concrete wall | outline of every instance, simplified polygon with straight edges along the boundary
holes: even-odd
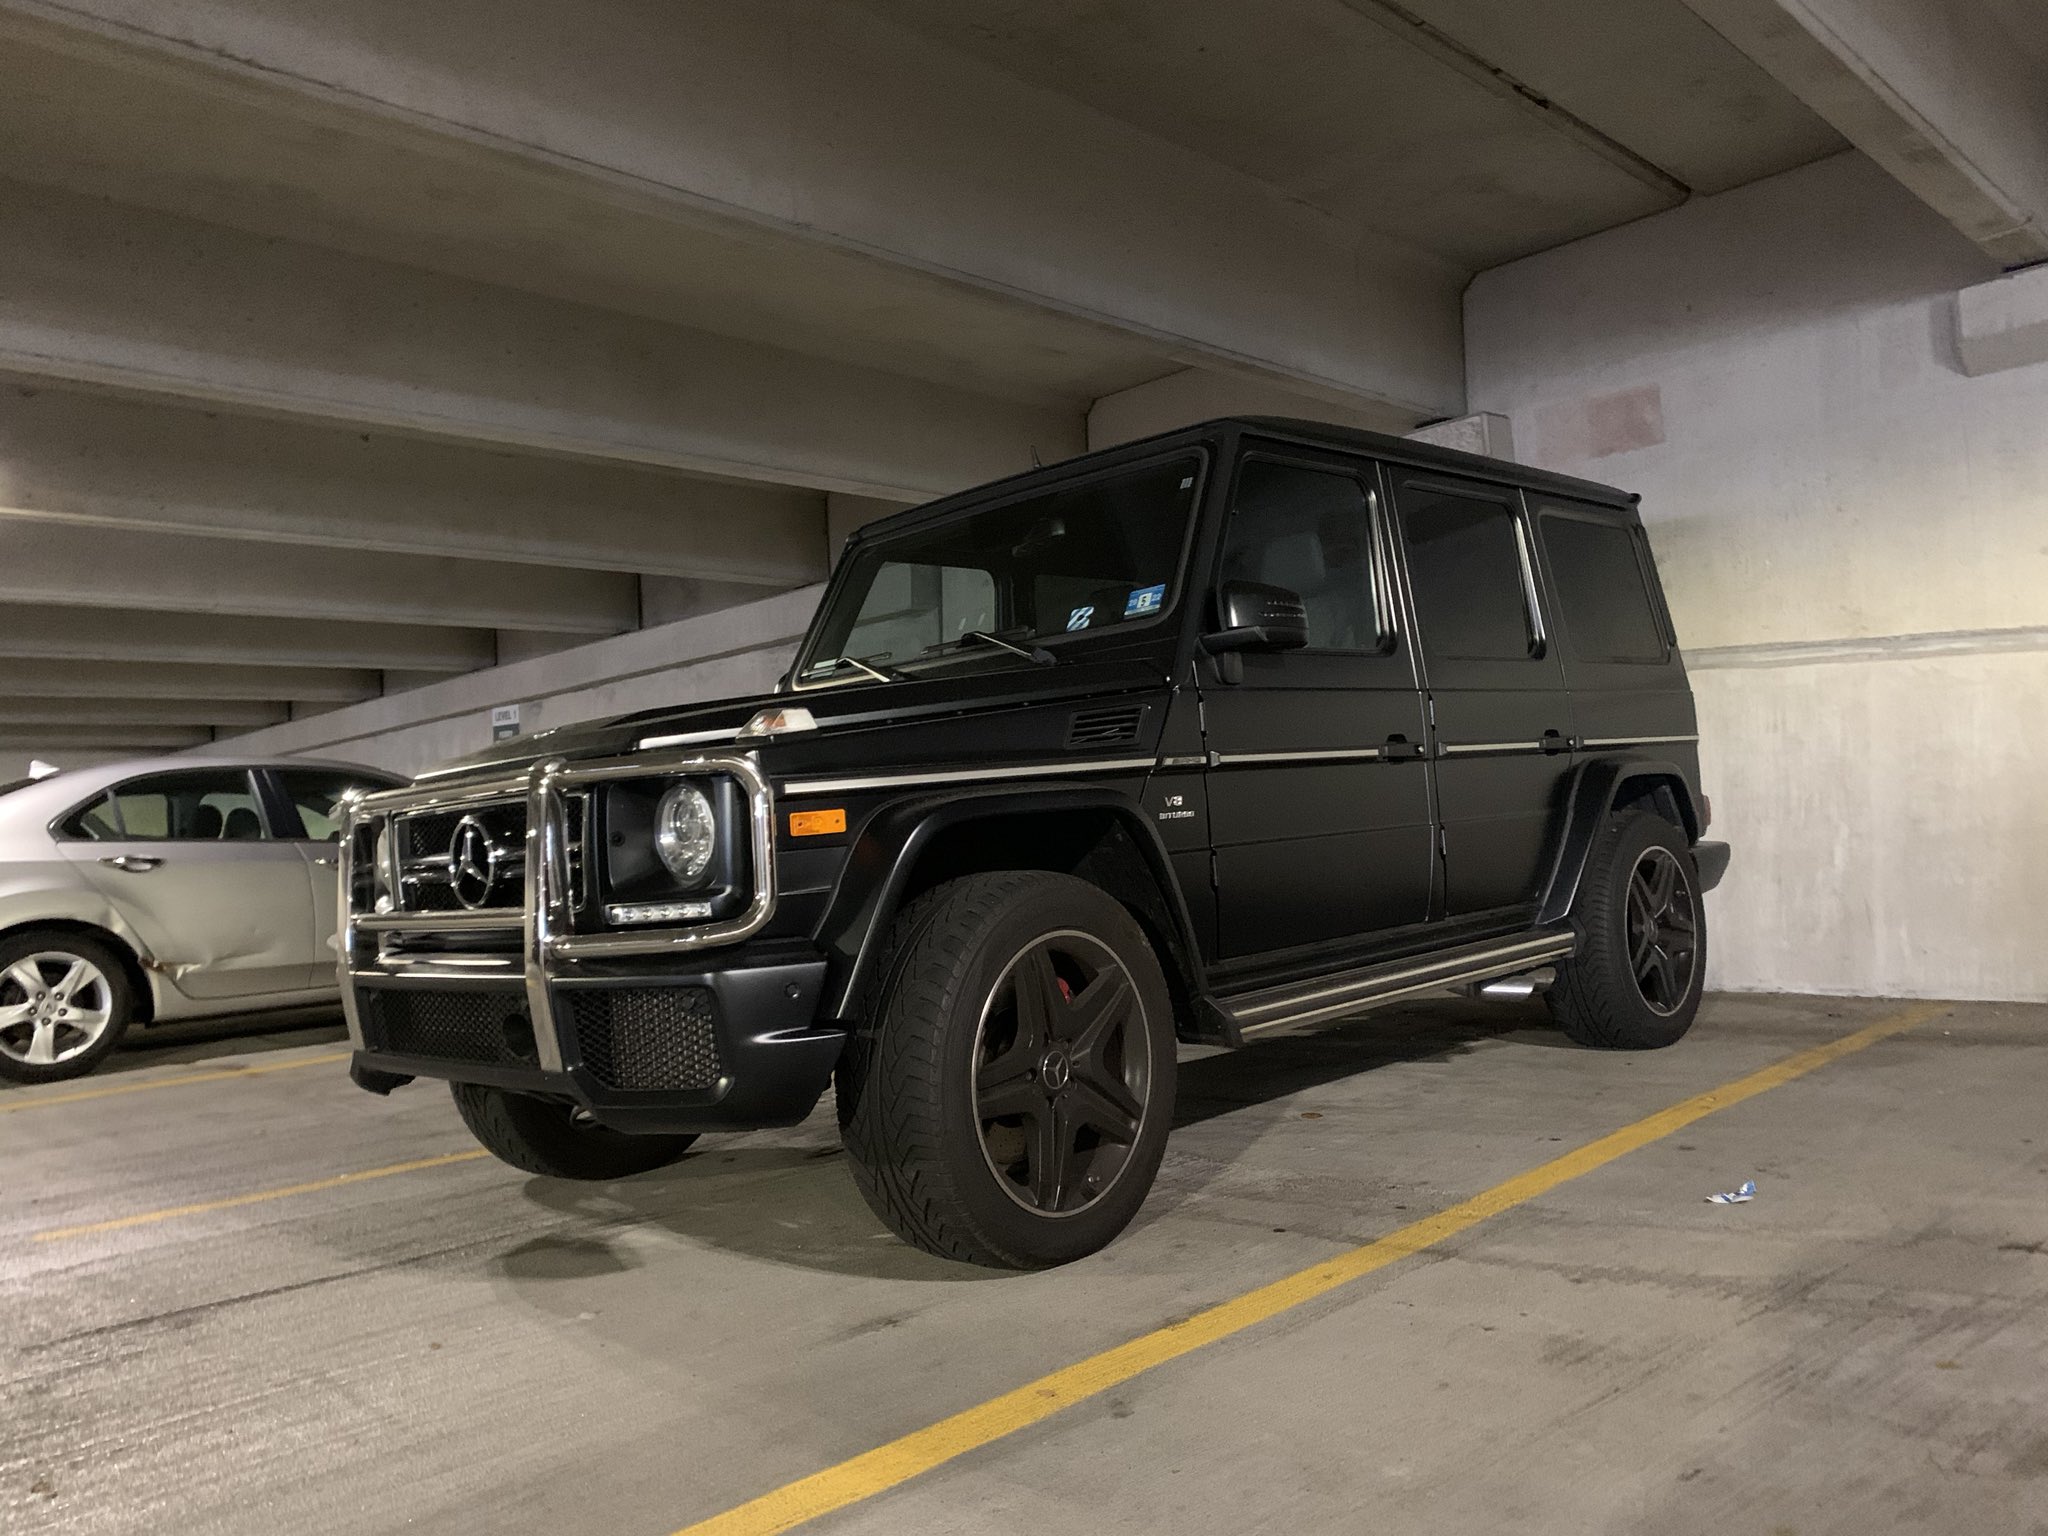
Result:
[[[1714,986],[1988,998],[2048,999],[2048,503],[2048,364],[1968,377],[1956,354],[1956,293],[1997,276],[1987,258],[1861,156],[1851,153],[1482,274],[1466,295],[1470,405],[1510,415],[1525,460],[1638,490],[1695,680],[1707,787],[1736,861],[1714,905]]]
[[[743,605],[474,673],[243,735],[204,750],[237,755],[301,754],[338,757],[411,774],[490,744],[492,707],[519,703],[522,733],[663,706],[767,691],[788,662],[823,589],[813,586]]]

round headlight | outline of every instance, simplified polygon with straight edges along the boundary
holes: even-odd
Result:
[[[692,783],[677,783],[665,793],[658,804],[655,819],[657,852],[663,864],[683,885],[692,885],[703,877],[715,849],[717,833],[715,816],[708,797]]]

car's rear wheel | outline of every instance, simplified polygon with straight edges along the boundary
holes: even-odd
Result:
[[[1706,933],[1697,872],[1683,833],[1672,823],[1646,812],[1632,810],[1610,820],[1592,850],[1575,919],[1580,931],[1579,953],[1559,966],[1557,982],[1548,995],[1552,1013],[1569,1036],[1585,1045],[1619,1049],[1647,1049],[1671,1045],[1689,1030],[1700,1003],[1705,972]]]
[[[1088,882],[1052,872],[1012,871],[968,876],[939,887],[909,906],[893,926],[876,996],[841,1065],[836,1086],[843,1137],[859,1187],[873,1209],[904,1239],[935,1254],[996,1267],[1030,1269],[1067,1262],[1102,1248],[1125,1228],[1141,1206],[1158,1168],[1173,1112],[1175,1060],[1171,1000],[1160,965],[1142,929],[1121,904]]]
[[[89,1073],[116,1047],[134,1015],[134,993],[126,970],[107,944],[63,931],[28,931],[0,940],[0,1076],[26,1083],[57,1081]]]
[[[468,1129],[487,1150],[514,1167],[540,1176],[589,1181],[617,1179],[667,1166],[681,1158],[697,1137],[692,1134],[627,1134],[605,1127],[573,1104],[483,1085],[451,1083],[455,1103]]]

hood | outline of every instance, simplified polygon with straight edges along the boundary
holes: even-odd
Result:
[[[557,757],[573,761],[631,756],[646,742],[681,737],[646,750],[722,750],[754,714],[768,707],[802,707],[814,715],[819,729],[749,742],[772,773],[831,771],[883,761],[906,768],[959,758],[963,738],[958,730],[932,731],[937,722],[964,725],[979,718],[1053,711],[1065,716],[1078,701],[1160,688],[1168,682],[1158,659],[1147,657],[1041,667],[1026,663],[965,668],[930,677],[887,683],[865,682],[791,692],[758,694],[644,711],[608,720],[562,726],[508,739],[421,775],[437,781],[506,770]]]

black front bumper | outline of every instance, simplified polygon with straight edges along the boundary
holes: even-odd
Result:
[[[744,1130],[796,1124],[811,1114],[846,1043],[844,1030],[815,1021],[827,962],[784,956],[718,966],[583,965],[548,980],[548,1019],[537,1021],[523,980],[454,976],[437,969],[415,977],[354,975],[352,1004],[362,1037],[350,1070],[358,1085],[383,1093],[405,1078],[430,1077],[564,1097],[619,1131],[648,1133]],[[554,1050],[542,1052],[535,1025],[552,1029]],[[542,1068],[543,1056],[559,1056],[560,1071]]]

